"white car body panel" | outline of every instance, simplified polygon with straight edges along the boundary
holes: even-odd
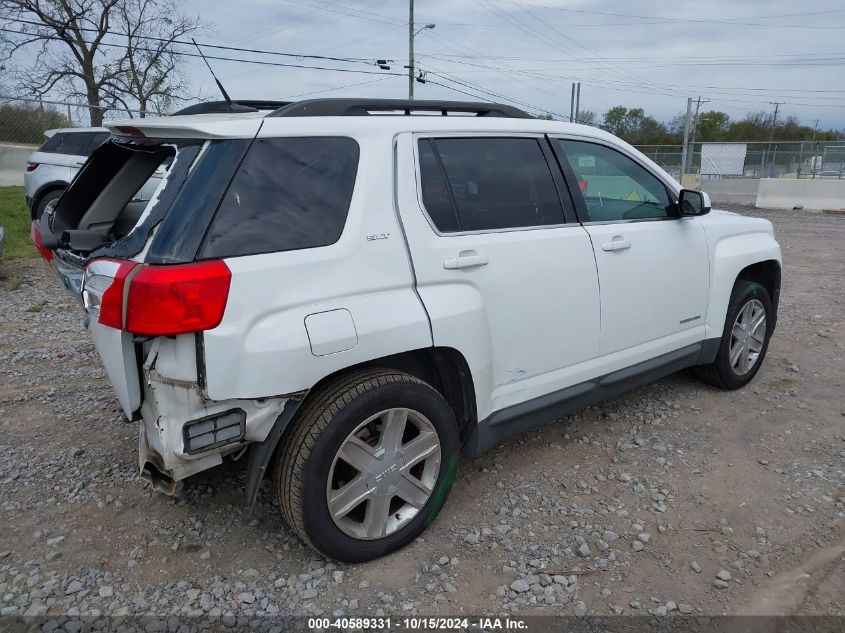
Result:
[[[709,263],[706,236],[698,218],[678,218],[667,220],[595,224],[585,226],[594,244],[601,289],[601,339],[602,373],[608,373],[704,339],[704,319],[706,314],[709,277]],[[625,239],[631,245],[623,250],[603,250],[602,245]]]
[[[705,338],[716,338],[722,335],[727,308],[734,283],[740,271],[756,262],[771,261],[781,262],[782,258],[781,248],[773,236],[773,228],[770,221],[759,218],[750,218],[729,212],[715,210],[699,219],[707,236],[711,262],[710,269],[710,290],[708,297],[707,317],[705,323]]]

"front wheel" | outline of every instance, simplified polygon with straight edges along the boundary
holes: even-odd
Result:
[[[329,557],[346,562],[360,562],[380,557],[408,544],[430,525],[443,505],[454,480],[458,465],[459,436],[453,412],[441,395],[425,382],[397,370],[377,369],[353,372],[311,393],[278,455],[274,482],[284,518],[302,540]]]
[[[773,307],[767,290],[760,284],[749,281],[738,281],[735,285],[728,308],[725,325],[718,353],[715,360],[710,364],[697,367],[696,372],[704,381],[724,389],[738,389],[749,383],[759,370],[767,351],[774,321]]]

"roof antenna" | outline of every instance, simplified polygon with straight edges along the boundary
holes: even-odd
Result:
[[[230,111],[232,110],[232,101],[228,94],[219,80],[216,76],[214,72],[199,46],[194,38],[192,36],[191,40],[202,58],[215,81],[226,102],[229,107]]]

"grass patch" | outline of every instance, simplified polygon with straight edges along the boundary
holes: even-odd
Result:
[[[24,188],[16,186],[0,187],[0,225],[4,226],[5,236],[5,259],[34,258],[39,254],[30,240],[30,213],[26,206]]]

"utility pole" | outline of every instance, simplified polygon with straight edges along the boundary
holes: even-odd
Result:
[[[574,81],[571,85],[571,92],[570,115],[570,123],[575,121],[574,117],[575,109],[575,91],[576,89]]]
[[[683,178],[685,174],[687,165],[688,148],[690,125],[692,102],[692,97],[688,97],[686,114],[684,128],[684,132],[682,152],[680,174],[681,185],[683,186]]]
[[[692,124],[690,146],[690,150],[688,151],[689,167],[689,171],[692,171],[692,165],[694,161],[694,146],[696,134],[700,107],[702,103],[708,103],[710,99],[703,99],[699,96],[696,100],[696,106]]]
[[[784,102],[770,102],[770,105],[774,105],[774,110],[771,127],[769,140],[768,151],[769,156],[772,156],[772,146],[779,109],[779,106],[784,104]],[[771,160],[770,165],[770,174],[772,169],[774,166],[774,162],[775,161]]]
[[[581,86],[580,82],[577,82],[576,87],[575,111],[575,122],[577,123],[579,122],[580,104],[580,86]]]
[[[414,94],[414,76],[415,72],[414,65],[414,0],[409,0],[409,13],[408,36],[409,40],[408,45],[409,49],[408,72],[408,96],[409,100],[413,100]]]

